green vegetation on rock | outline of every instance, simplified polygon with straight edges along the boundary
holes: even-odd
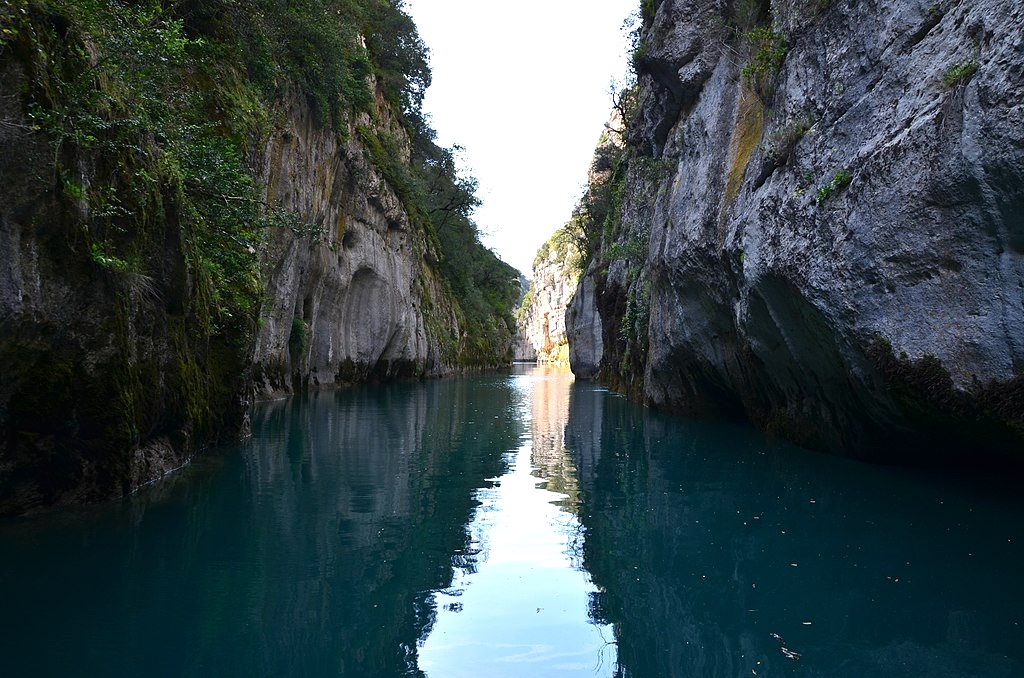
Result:
[[[669,159],[648,157],[623,142],[621,134],[610,132],[603,136],[596,151],[589,184],[565,230],[573,239],[579,252],[580,270],[595,279],[598,310],[603,318],[619,320],[605,322],[603,329],[604,356],[601,379],[615,388],[637,395],[647,357],[651,286],[645,274],[650,236],[649,214],[627,212],[626,195],[641,190],[655,196],[657,186],[667,178],[674,164]],[[653,206],[647,202],[640,210],[650,210]]]
[[[823,203],[843,188],[847,186],[852,180],[852,176],[847,170],[840,170],[835,174],[831,180],[819,188],[815,196],[815,204],[819,205]]]
[[[92,480],[94,497],[116,495],[128,489],[128,452],[167,435],[184,455],[241,424],[248,365],[264,296],[259,260],[272,231],[286,229],[297,237],[322,238],[326,230],[308,217],[268,205],[252,163],[291,105],[307,105],[319,127],[345,141],[354,134],[408,212],[431,285],[418,285],[424,298],[428,289],[450,290],[451,300],[423,299],[427,325],[450,366],[496,364],[508,359],[518,287],[515,271],[482,246],[471,213],[477,205],[475,180],[459,175],[452,150],[439,148],[419,108],[430,77],[426,50],[400,0],[252,0],[1,0],[0,5],[0,71],[9,79],[1,93],[22,111],[2,124],[21,135],[28,148],[48,149],[30,170],[53,202],[39,236],[48,260],[83,289],[95,289],[88,313],[110,319],[81,330],[79,345],[62,347],[25,335],[43,328],[0,334],[0,357],[18,369],[5,370],[5,388],[16,399],[34,392],[55,404],[35,411],[11,407],[1,422],[10,458],[30,460],[11,473],[28,478],[42,462],[33,450],[44,436],[56,435],[56,445],[69,457],[69,471],[31,499],[45,504],[83,482],[83,468],[103,468],[110,476]],[[308,338],[295,325],[293,349],[300,355]],[[443,317],[458,318],[457,342]],[[60,416],[75,420],[77,428],[61,429]],[[102,402],[102,411],[85,411],[91,401]],[[0,474],[0,505],[8,480]]]
[[[954,88],[964,85],[977,72],[978,66],[977,61],[971,60],[952,65],[943,75],[943,82],[946,87]]]

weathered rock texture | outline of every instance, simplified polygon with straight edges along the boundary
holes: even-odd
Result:
[[[149,17],[116,3],[26,3],[1,7],[0,70],[0,203],[0,513],[23,512],[57,504],[99,501],[124,495],[184,464],[203,447],[244,433],[251,398],[370,380],[443,374],[454,369],[504,364],[511,355],[514,271],[481,246],[468,215],[474,198],[419,116],[398,122],[400,91],[376,78],[358,39],[344,89],[368,99],[331,113],[308,94],[264,91],[246,80],[246,67],[173,51],[188,41],[172,14]],[[460,202],[435,223],[435,195]],[[265,18],[254,9],[231,14],[250,29]],[[227,32],[210,40],[238,40],[229,25],[211,19],[212,30]],[[444,257],[444,243],[456,239],[461,260]],[[431,194],[416,183],[432,169]],[[203,20],[183,7],[194,31]],[[401,20],[401,10],[388,4],[380,9]],[[424,49],[407,26],[411,49]],[[190,49],[201,50],[209,43],[195,39]],[[351,33],[335,25],[336,37]]]
[[[376,379],[437,375],[453,370],[457,353],[443,355],[442,342],[458,347],[461,333],[449,290],[425,263],[426,239],[410,225],[405,208],[367,159],[358,140],[340,146],[335,133],[314,123],[307,105],[289,106],[284,126],[274,132],[251,162],[256,177],[268,186],[268,203],[296,212],[320,228],[300,236],[285,228],[275,229],[261,252],[264,304],[254,347],[233,352],[218,344],[184,353],[179,345],[191,320],[183,306],[196,292],[181,251],[180,235],[169,226],[161,270],[151,271],[138,287],[127,277],[102,270],[73,241],[66,226],[87,216],[68,213],[66,201],[46,182],[52,151],[46,137],[31,132],[15,97],[0,97],[6,125],[0,127],[0,141],[12,151],[0,159],[0,175],[8,189],[0,193],[0,355],[4,364],[0,388],[0,423],[7,432],[0,446],[0,510],[18,511],[51,504],[96,501],[125,494],[187,463],[198,446],[240,429],[248,400],[246,359],[252,360],[254,395],[265,398],[307,386],[324,387]],[[194,369],[210,371],[217,388],[200,405],[210,417],[200,423],[189,410],[193,403],[184,385]]]
[[[765,428],[814,446],[880,459],[968,460],[985,450],[1017,455],[1024,445],[1024,85],[1024,6],[1008,0],[967,3],[919,1],[734,3],[664,0],[647,16],[638,53],[638,110],[630,128],[621,227],[601,245],[575,303],[578,329],[600,314],[606,344],[573,359],[581,373],[627,382],[651,402],[683,412],[744,414]],[[649,279],[647,330],[631,342],[631,364],[609,361],[607,339],[627,314],[607,297],[609,272],[624,259],[612,252],[649,234],[641,274],[627,292],[643,299]]]
[[[519,350],[524,358],[568,366],[568,345],[565,320],[567,308],[576,290],[578,279],[578,250],[569,239],[568,233],[564,229],[559,231],[541,247],[534,262],[532,282],[517,319],[517,344],[524,345]]]
[[[585,244],[589,265],[567,310],[566,319],[570,364],[575,374],[582,379],[603,378],[615,387],[636,395],[641,387],[647,340],[648,303],[650,290],[645,263],[648,244],[651,201],[639,199],[625,201],[627,176],[634,196],[656,193],[662,165],[647,158],[634,157],[622,136],[623,124],[617,110],[609,122],[596,150],[589,176],[588,187],[570,225],[576,228],[579,241]],[[624,106],[636,101],[633,94],[625,93],[622,100]]]
[[[526,337],[519,332],[514,335],[513,350],[513,360],[523,362],[533,362],[537,360],[537,355],[535,350]]]
[[[319,227],[317,236],[298,238],[285,229],[274,233],[262,256],[266,302],[254,352],[257,394],[272,395],[304,385],[320,387],[394,377],[435,376],[452,370],[455,355],[442,356],[441,339],[457,345],[462,334],[448,292],[425,263],[423,254],[430,248],[422,233],[412,226],[404,205],[367,159],[362,145],[354,136],[342,146],[334,133],[311,120],[308,106],[290,106],[288,122],[268,140],[261,155],[253,160],[260,183],[267,185],[267,202],[303,215]],[[428,332],[427,313],[436,326]]]
[[[26,72],[16,61],[0,62],[0,200],[0,514],[60,503],[91,502],[125,494],[185,464],[201,442],[215,442],[219,431],[238,431],[244,427],[244,354],[227,350],[224,342],[235,340],[231,330],[205,343],[192,342],[197,318],[185,309],[194,288],[183,255],[183,236],[171,215],[152,246],[159,255],[145,273],[106,269],[89,252],[89,205],[83,200],[69,200],[62,182],[85,184],[103,174],[101,159],[87,153],[62,153],[75,172],[62,176],[55,170],[52,140],[33,129],[17,93],[26,84]]]

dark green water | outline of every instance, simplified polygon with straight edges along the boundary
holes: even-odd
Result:
[[[1024,506],[1018,490],[992,489],[980,482],[863,465],[778,444],[736,425],[692,423],[646,410],[602,389],[550,371],[522,369],[516,374],[364,388],[260,405],[254,414],[252,440],[238,449],[207,455],[188,469],[114,506],[0,523],[0,676],[633,676],[1024,676],[1024,590],[1018,574],[1024,561]]]

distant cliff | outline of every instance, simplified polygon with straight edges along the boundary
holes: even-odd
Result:
[[[808,445],[881,460],[972,463],[987,451],[1018,459],[1024,444],[1024,41],[1024,7],[1011,0],[839,2],[658,0],[645,3],[634,59],[638,85],[619,100],[628,120],[627,147],[613,157],[613,177],[592,189],[588,268],[568,314],[570,336],[586,337],[571,351],[577,375],[600,378],[657,405],[685,413],[744,415],[765,429]]]
[[[244,430],[251,397],[377,379],[440,374],[461,368],[505,364],[510,358],[518,273],[480,245],[473,221],[475,180],[458,174],[451,152],[435,145],[418,107],[430,79],[425,48],[408,16],[392,4],[366,0],[229,3],[218,0],[54,2],[13,0],[0,8],[0,295],[0,512],[120,496],[181,465],[202,447]]]
[[[568,341],[566,333],[565,314],[577,286],[580,262],[580,252],[570,225],[555,232],[538,251],[533,264],[531,285],[522,302],[517,315],[517,359],[535,360],[568,366]]]

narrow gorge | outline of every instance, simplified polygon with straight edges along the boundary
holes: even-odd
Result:
[[[534,361],[569,367],[569,346],[565,321],[566,311],[577,288],[581,262],[581,254],[571,228],[567,226],[555,232],[538,250],[533,263],[531,284],[525,294],[517,313],[516,343],[514,352],[516,360]]]
[[[570,678],[1024,676],[1024,497],[1019,486],[1024,464],[1024,5],[1018,0],[528,0],[0,0],[0,597],[7,611],[0,646],[4,676],[439,678]]]
[[[426,49],[400,3],[306,0],[286,10],[270,2],[243,8],[214,0],[136,3],[12,0],[0,6],[0,139],[6,151],[0,161],[0,503],[7,512],[121,496],[186,463],[198,449],[245,432],[251,400],[369,381],[436,376],[523,359],[570,363],[574,372],[659,407],[690,415],[740,417],[802,445],[870,459],[922,463],[1017,462],[1024,434],[1024,170],[1022,9],[1008,0],[837,2],[814,0],[648,0],[640,8],[632,55],[635,81],[618,92],[577,211],[538,252],[532,287],[514,317],[519,274],[482,245],[473,219],[477,182],[459,171],[453,150],[439,146],[420,105],[430,78]]]

